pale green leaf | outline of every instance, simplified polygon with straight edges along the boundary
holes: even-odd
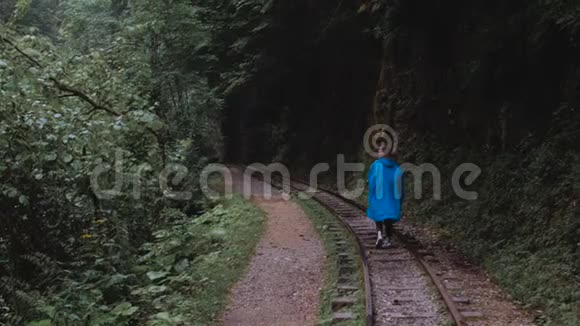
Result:
[[[74,158],[73,157],[70,153],[64,153],[61,157],[64,163],[68,163],[67,164],[73,161]]]
[[[148,288],[147,292],[155,294],[164,292],[168,289],[167,286],[158,286],[154,285],[149,287]]]
[[[52,320],[46,319],[38,321],[33,321],[28,323],[27,326],[51,326],[53,325],[51,321]]]
[[[149,279],[153,281],[166,277],[168,274],[167,272],[159,271],[150,271],[146,273],[146,274]]]
[[[25,206],[28,206],[29,202],[29,201],[28,197],[24,195],[20,195],[19,198],[20,205],[21,204]]]

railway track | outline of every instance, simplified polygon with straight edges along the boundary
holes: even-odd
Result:
[[[339,272],[338,295],[331,305],[335,310],[334,321],[339,322],[355,318],[355,314],[348,310],[349,303],[355,302],[351,294],[358,290],[364,291],[365,301],[365,320],[367,325],[413,325],[417,326],[446,325],[467,325],[470,320],[480,320],[482,314],[471,306],[469,300],[460,296],[455,296],[450,292],[461,290],[450,286],[445,274],[433,267],[437,260],[429,251],[421,249],[414,238],[404,234],[400,227],[395,227],[396,239],[394,247],[386,249],[375,249],[376,233],[374,223],[366,218],[364,206],[333,191],[318,187],[311,197],[325,207],[340,221],[356,240],[360,257],[351,257],[345,253],[338,253]],[[347,274],[355,272],[357,262],[361,265],[364,276],[364,286],[353,284]],[[293,191],[304,192],[310,190],[307,182],[292,179],[290,187]],[[346,242],[336,238],[337,247],[345,246]],[[275,181],[271,183],[276,187],[283,186]]]

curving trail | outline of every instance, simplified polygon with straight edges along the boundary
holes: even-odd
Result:
[[[319,305],[319,293],[324,280],[325,251],[317,233],[312,226],[309,219],[295,202],[282,200],[274,190],[274,197],[268,201],[261,196],[262,181],[254,180],[252,200],[266,212],[267,220],[266,228],[245,276],[233,289],[229,304],[223,317],[223,325],[289,325],[315,325],[318,319]],[[239,191],[241,182],[240,172],[234,170],[234,189]]]

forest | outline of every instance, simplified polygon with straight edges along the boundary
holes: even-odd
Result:
[[[457,0],[437,1],[399,0],[290,0],[4,0],[0,1],[0,313],[0,325],[212,325],[226,302],[222,296],[240,275],[233,274],[251,254],[257,239],[242,238],[260,229],[261,214],[244,200],[216,201],[204,197],[199,181],[203,168],[212,163],[282,162],[298,175],[319,162],[336,162],[337,153],[344,153],[348,160],[370,163],[360,144],[365,130],[373,124],[389,124],[400,138],[399,161],[436,164],[446,176],[463,161],[477,164],[484,172],[475,185],[480,195],[477,201],[463,201],[451,195],[451,179],[443,178],[443,199],[410,199],[406,214],[415,223],[435,229],[452,245],[486,269],[492,278],[525,308],[542,311],[536,322],[545,325],[580,325],[580,145],[580,3],[573,0]],[[179,190],[190,193],[185,200],[174,197]]]

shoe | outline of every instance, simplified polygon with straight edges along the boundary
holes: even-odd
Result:
[[[391,243],[390,237],[389,239],[388,237],[384,239],[382,246],[382,248],[388,248],[392,246],[392,241]]]
[[[382,237],[378,237],[376,242],[375,247],[378,249],[383,248],[384,244],[384,239]]]

